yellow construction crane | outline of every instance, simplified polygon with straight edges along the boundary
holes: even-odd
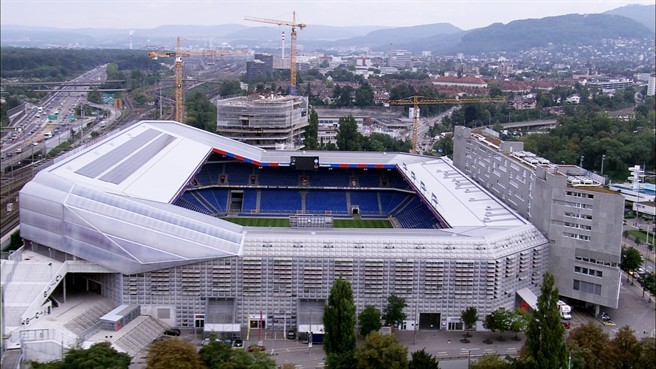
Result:
[[[302,29],[306,27],[306,24],[296,22],[295,11],[293,11],[292,21],[277,20],[271,19],[252,17],[245,17],[245,20],[263,23],[274,24],[281,26],[285,25],[292,27],[291,34],[290,63],[290,90],[291,94],[295,94],[296,84],[296,39],[297,37],[296,28]]]
[[[414,109],[413,114],[412,150],[413,155],[418,153],[417,147],[418,143],[418,105],[424,105],[447,104],[456,105],[470,103],[495,102],[504,102],[505,98],[492,98],[488,97],[470,98],[439,99],[433,99],[420,96],[414,96],[403,99],[397,100],[390,100],[387,102],[391,105],[413,105]]]
[[[184,123],[184,110],[183,89],[182,85],[183,81],[183,76],[182,57],[199,56],[214,56],[237,55],[244,55],[248,52],[227,50],[209,50],[194,52],[185,52],[181,51],[181,37],[177,37],[176,51],[172,52],[160,53],[152,51],[148,53],[149,57],[156,59],[160,57],[175,57],[175,120],[181,123]]]

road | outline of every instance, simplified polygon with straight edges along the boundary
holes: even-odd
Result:
[[[435,142],[435,139],[429,135],[429,131],[432,126],[442,121],[443,118],[449,116],[455,111],[460,108],[460,106],[456,106],[451,108],[445,112],[441,113],[435,117],[419,118],[418,123],[418,127],[417,136],[419,140],[418,144],[418,148],[419,154],[423,154],[424,152],[431,151]]]
[[[0,157],[2,161],[0,168],[4,173],[6,167],[16,165],[21,161],[38,159],[39,155],[43,156],[47,150],[53,147],[48,136],[54,137],[63,135],[59,130],[66,131],[70,126],[77,127],[83,124],[87,124],[88,120],[81,119],[69,120],[77,106],[86,102],[86,92],[71,92],[72,89],[80,89],[80,87],[68,86],[48,95],[37,105],[29,105],[27,113],[20,119],[12,123],[13,132],[5,135],[0,141]],[[105,66],[90,71],[72,80],[71,82],[103,81],[106,77]],[[56,120],[51,120],[48,116],[56,116]]]

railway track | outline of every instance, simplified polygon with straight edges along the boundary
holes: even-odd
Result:
[[[45,163],[39,161],[33,165],[23,167],[2,175],[0,183],[0,236],[4,236],[16,227],[19,223],[18,208],[18,194],[21,188],[34,177],[35,172],[35,168],[39,167]]]

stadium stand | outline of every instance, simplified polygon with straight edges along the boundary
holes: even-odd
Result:
[[[357,182],[360,187],[379,187],[381,184],[380,173],[376,171],[362,171],[358,173],[354,173],[354,176],[357,175]]]
[[[233,162],[235,163],[226,163],[224,172],[226,176],[228,184],[233,185],[244,185],[248,184],[253,168],[255,168],[253,165],[245,163]]]
[[[250,213],[257,212],[257,190],[245,190],[244,192],[242,204],[242,213]]]
[[[323,214],[329,212],[333,214],[348,214],[351,209],[347,209],[346,196],[345,192],[340,191],[311,190],[313,191],[308,191],[306,198],[306,213],[313,214]]]
[[[438,228],[438,220],[432,213],[421,201],[418,197],[414,197],[414,198],[394,214],[401,225],[405,228]]]
[[[304,175],[308,177],[309,181],[308,185],[318,187],[345,187],[350,185],[349,180],[349,172],[342,170],[318,170],[320,171],[304,172]]]
[[[399,207],[405,202],[410,200],[413,195],[409,194],[405,192],[393,191],[380,191],[379,194],[382,214],[391,214],[398,210]]]
[[[216,184],[218,183],[219,176],[223,171],[223,164],[219,163],[206,163],[196,174],[195,178],[197,186],[204,186]]]
[[[234,186],[256,186],[256,189],[244,189],[241,207],[232,209],[243,215],[273,215],[318,214],[349,215],[356,206],[359,215],[367,217],[397,217],[397,224],[405,228],[440,228],[438,219],[420,200],[416,194],[393,189],[410,189],[409,185],[397,171],[382,169],[333,169],[323,168],[313,171],[299,171],[285,167],[258,167],[251,164],[230,160],[225,158],[211,157],[209,162],[198,171],[192,188],[197,186],[218,185],[219,187],[205,188],[187,191],[174,204],[207,214],[222,216],[227,214],[230,188]],[[353,188],[389,188],[389,190],[356,190]],[[344,190],[321,190],[336,187]]]
[[[215,214],[226,214],[227,210],[228,193],[228,189],[202,189],[194,192],[203,198],[205,202],[210,204],[211,209],[215,210]]]
[[[209,215],[211,215],[211,212],[198,203],[196,199],[192,196],[190,192],[186,192],[176,200],[174,202],[175,205],[194,211]]]
[[[352,207],[356,205],[359,209],[359,213],[363,215],[382,215],[382,213],[379,204],[377,191],[350,191],[350,202]]]
[[[259,211],[260,213],[269,214],[293,214],[302,209],[302,201],[300,192],[297,190],[261,190],[261,203]]]
[[[258,179],[258,184],[265,186],[297,186],[299,182],[299,178],[297,174],[293,174],[288,172],[288,171],[277,168],[262,168],[257,171]]]

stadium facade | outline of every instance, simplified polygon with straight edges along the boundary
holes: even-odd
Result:
[[[624,210],[624,199],[619,192],[604,188],[605,178],[575,165],[557,165],[524,150],[523,142],[499,140],[497,132],[487,129],[474,130],[461,126],[454,129],[454,165],[536,226],[549,239],[549,269],[555,276],[560,295],[584,303],[598,310],[602,306],[618,308],[621,277],[620,269],[622,224]]]
[[[335,279],[341,277],[351,280],[358,313],[368,304],[382,308],[391,293],[406,298],[407,329],[461,329],[460,312],[469,306],[477,307],[480,317],[500,307],[513,308],[520,293],[537,293],[548,264],[549,242],[537,228],[454,165],[448,158],[426,157],[402,153],[269,151],[171,121],[142,121],[61,160],[38,173],[19,193],[21,232],[28,249],[51,258],[64,273],[44,291],[38,291],[27,309],[5,313],[7,329],[29,328],[51,291],[93,290],[120,304],[141,305],[141,312],[178,327],[205,326],[206,330],[228,330],[232,327],[283,326],[319,331],[324,304]],[[384,219],[394,228],[331,228],[330,223],[341,218]],[[294,219],[291,227],[241,226],[226,220],[235,215],[255,219]]]

